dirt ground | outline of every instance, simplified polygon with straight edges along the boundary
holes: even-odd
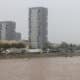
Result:
[[[38,58],[22,59],[14,59],[0,60],[0,80],[80,80],[80,57],[54,57],[56,58],[52,57],[54,58]]]

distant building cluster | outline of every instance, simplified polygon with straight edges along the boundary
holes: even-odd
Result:
[[[21,33],[16,32],[15,30],[16,26],[16,22],[12,21],[1,21],[0,24],[0,40],[21,40]]]
[[[29,38],[27,42],[25,41],[23,41],[23,42],[28,44],[30,48],[37,49],[41,49],[46,48],[46,45],[48,41],[47,35],[48,33],[47,26],[48,28],[48,21],[47,23],[48,17],[48,9],[44,7],[31,7],[33,8],[29,8]],[[21,33],[17,32],[16,32],[15,28],[16,30],[16,22],[12,21],[1,21],[0,24],[0,40],[17,40],[15,41],[21,40]]]

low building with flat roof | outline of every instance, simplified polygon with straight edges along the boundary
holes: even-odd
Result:
[[[15,35],[16,36],[15,40],[20,41],[21,39],[21,33],[20,32],[16,32]]]

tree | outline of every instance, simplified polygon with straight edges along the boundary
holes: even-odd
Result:
[[[13,48],[25,48],[27,46],[25,44],[21,43],[12,43],[11,46]]]
[[[64,49],[69,47],[69,46],[66,42],[62,42],[59,47],[61,48],[65,48]]]

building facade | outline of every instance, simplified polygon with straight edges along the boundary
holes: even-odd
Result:
[[[48,9],[43,7],[31,7],[33,8],[29,8],[29,46],[32,48],[41,48],[42,49],[46,47],[47,39],[47,31],[48,33],[47,29],[48,23],[47,23]]]
[[[15,40],[15,33],[16,23],[13,21],[1,21],[0,24],[0,40]]]
[[[15,37],[16,35],[16,40],[19,41],[21,40],[21,33],[17,32],[16,31]]]

